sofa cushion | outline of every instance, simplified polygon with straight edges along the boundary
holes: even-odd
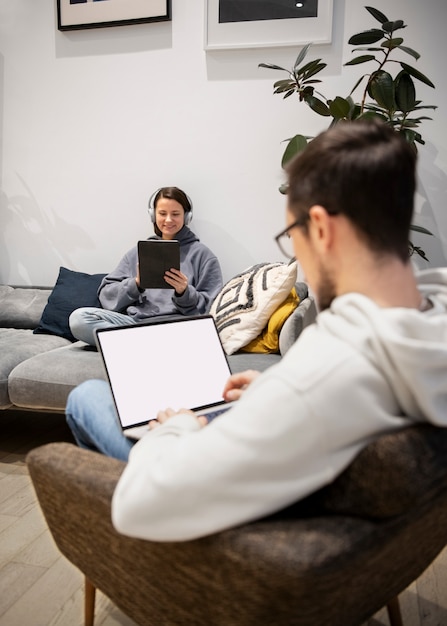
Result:
[[[17,365],[35,356],[66,345],[70,345],[66,339],[54,336],[34,335],[31,329],[0,328],[0,409],[4,409],[10,407],[12,403],[9,393],[8,380],[11,372]]]
[[[100,354],[89,346],[82,342],[70,343],[64,339],[66,345],[62,347],[43,354],[39,354],[19,364],[11,373],[9,377],[9,396],[14,405],[19,407],[46,410],[64,411],[69,392],[78,385],[88,379],[106,379],[103,363]]]
[[[269,319],[266,326],[256,338],[240,349],[244,352],[267,354],[272,354],[279,353],[279,336],[284,323],[293,312],[298,305],[299,301],[295,288],[293,288],[291,292],[272,314]]]
[[[86,306],[101,307],[97,294],[99,286],[105,274],[90,274],[74,271],[61,266],[56,283],[49,297],[38,326],[34,331],[37,334],[50,334],[63,337],[73,342],[76,341],[69,328],[69,316],[75,309]]]
[[[0,285],[0,327],[4,328],[33,329],[37,327],[49,297],[51,293],[51,289],[26,288],[17,288],[7,285]]]
[[[287,264],[281,263],[262,263],[250,267],[227,282],[212,304],[210,311],[215,320],[225,352],[229,355],[233,354],[260,334],[267,324],[270,317],[277,308],[289,295],[296,281],[297,269],[296,263]]]

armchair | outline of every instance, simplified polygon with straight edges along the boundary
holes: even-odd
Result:
[[[94,624],[94,588],[101,589],[122,611],[142,626],[178,625],[199,626],[256,626],[271,624],[278,626],[358,626],[387,604],[392,626],[402,625],[397,596],[425,570],[447,543],[447,430],[424,424],[383,436],[363,450],[346,471],[332,484],[286,510],[262,520],[197,540],[177,543],[157,543],[129,538],[118,534],[110,523],[110,502],[115,485],[124,465],[120,462],[66,443],[53,443],[34,449],[28,454],[27,463],[37,496],[59,550],[86,576],[86,626]]]

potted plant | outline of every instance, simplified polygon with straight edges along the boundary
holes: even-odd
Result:
[[[274,82],[274,94],[283,94],[284,99],[296,93],[300,102],[304,102],[316,113],[329,119],[329,127],[342,120],[347,121],[376,117],[393,127],[395,131],[403,134],[407,141],[417,150],[417,144],[425,144],[419,129],[422,122],[432,118],[419,114],[422,109],[437,109],[432,105],[424,105],[417,99],[415,81],[419,81],[434,88],[434,84],[424,74],[404,61],[395,59],[396,52],[402,52],[418,61],[420,54],[413,49],[405,46],[401,32],[406,26],[403,20],[390,20],[381,11],[369,6],[364,7],[381,26],[355,34],[349,39],[348,44],[355,46],[352,51],[362,53],[345,63],[345,66],[372,64],[372,69],[361,75],[347,97],[340,96],[330,99],[326,98],[315,86],[322,81],[316,77],[327,65],[321,58],[306,62],[305,59],[312,44],[308,44],[301,49],[292,68],[288,69],[269,63],[260,63],[259,67],[286,72],[288,77]],[[311,136],[298,134],[288,140],[282,159],[282,167],[299,152],[305,148]],[[409,242],[410,254],[416,253],[426,260],[428,260],[423,250]],[[410,229],[432,236],[431,231],[413,224]],[[355,101],[354,94],[360,92],[360,96]],[[280,191],[285,193],[285,186],[280,186]],[[390,72],[392,67],[396,69],[394,75]]]

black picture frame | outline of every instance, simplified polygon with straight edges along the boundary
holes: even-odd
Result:
[[[171,20],[171,0],[57,0],[57,10],[58,30],[65,31],[100,28],[156,22]]]

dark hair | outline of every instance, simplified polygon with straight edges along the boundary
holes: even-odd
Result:
[[[157,225],[155,219],[155,212],[157,203],[160,198],[165,198],[174,200],[178,202],[183,208],[185,213],[193,211],[190,200],[185,192],[179,188],[174,186],[170,187],[163,187],[159,189],[153,198],[153,202],[152,203],[154,211],[154,229],[155,233],[159,236],[162,234]]]
[[[368,121],[342,122],[317,136],[287,167],[288,179],[288,207],[296,217],[304,216],[313,205],[321,205],[331,214],[343,214],[349,219],[372,250],[396,255],[406,263],[409,257],[409,231],[413,213],[416,182],[416,152],[400,134],[384,123],[372,120]]]

